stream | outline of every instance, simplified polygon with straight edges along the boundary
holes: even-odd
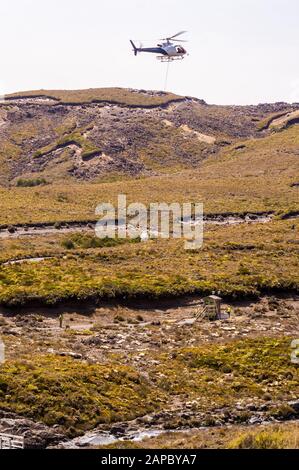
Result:
[[[130,432],[124,437],[118,437],[110,433],[101,431],[99,432],[91,431],[82,436],[63,443],[58,446],[67,449],[78,449],[83,447],[100,446],[105,446],[121,441],[125,441],[140,442],[145,439],[158,436],[166,432],[165,430],[158,429],[154,430],[145,430]],[[180,432],[178,431],[170,431],[173,432]]]
[[[101,430],[90,431],[82,436],[66,441],[60,443],[57,447],[63,449],[73,449],[88,448],[102,446],[106,446],[120,442],[130,441],[131,442],[141,442],[149,438],[154,438],[166,433],[190,433],[198,431],[203,431],[208,429],[211,427],[204,426],[200,427],[186,427],[175,429],[166,429],[156,428],[146,429],[144,428],[132,430],[127,430],[126,432],[119,434]],[[265,418],[260,420],[253,417],[251,421],[243,424],[244,430],[248,431],[248,428],[258,425],[268,426],[275,424],[280,424],[287,421],[290,423],[298,423],[298,419],[281,420]],[[226,424],[213,426],[213,428],[222,429],[231,427],[234,424]],[[240,425],[240,423],[233,423],[236,425]]]
[[[96,221],[88,221],[84,222],[61,222],[58,227],[56,223],[38,223],[35,225],[21,225],[8,226],[0,225],[0,239],[19,238],[21,237],[47,235],[55,233],[60,234],[64,234],[83,231],[91,232],[95,230]],[[224,214],[217,214],[204,216],[204,224],[223,225],[233,225],[245,223],[268,223],[273,220],[274,214],[272,213],[249,213],[244,215]],[[186,224],[190,222],[190,218],[181,220],[182,225]],[[289,218],[292,219],[299,218],[299,214],[295,214]],[[191,221],[195,226],[198,222]],[[114,224],[114,220],[111,219],[111,224]],[[121,225],[123,225],[125,221],[121,221]],[[109,226],[109,221],[106,222]]]
[[[34,226],[16,226],[12,229],[8,227],[4,228],[0,226],[0,239],[13,239],[25,237],[47,235],[55,233],[56,234],[63,234],[80,232],[89,233],[95,232],[95,222],[89,222],[81,222],[61,223],[61,226],[57,227],[56,224],[37,224]],[[221,226],[242,224],[246,223],[263,224],[269,223],[273,220],[274,214],[270,213],[257,214],[249,213],[243,216],[231,215],[218,215],[204,216],[204,224],[209,225],[221,225]],[[35,263],[39,263],[54,257],[46,256],[44,257],[29,257],[21,259],[11,259],[1,264],[5,266],[26,263],[24,262]],[[148,231],[142,234],[141,241],[147,241],[151,235],[158,237],[162,234],[161,233]],[[285,217],[285,219],[292,220],[299,218],[299,214],[298,213]],[[180,221],[183,226],[190,223],[190,218],[185,218]],[[191,225],[196,226],[202,221],[191,220]],[[130,229],[130,223],[125,227]],[[109,221],[114,224],[114,220]],[[125,226],[121,224],[120,227]]]

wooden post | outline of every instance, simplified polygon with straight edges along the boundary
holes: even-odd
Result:
[[[1,338],[0,339],[0,364],[3,364],[5,361],[5,345]]]

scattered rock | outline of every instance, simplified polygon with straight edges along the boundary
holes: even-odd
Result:
[[[60,351],[56,351],[55,354],[64,357],[70,357],[74,359],[81,360],[83,356],[82,355],[82,354],[71,352]]]

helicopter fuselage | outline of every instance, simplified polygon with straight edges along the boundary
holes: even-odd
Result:
[[[166,55],[170,57],[184,56],[187,52],[181,45],[177,45],[170,43],[164,43],[160,45],[159,45],[164,52],[163,56],[164,55]]]
[[[180,45],[176,45],[170,42],[162,43],[163,44],[158,44],[157,47],[147,48],[142,48],[144,47],[137,48],[133,42],[132,40],[131,42],[135,55],[140,52],[144,52],[151,53],[160,54],[162,59],[163,58],[183,58],[187,53],[187,51]]]

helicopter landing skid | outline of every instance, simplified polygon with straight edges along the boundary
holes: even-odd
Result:
[[[176,60],[182,60],[185,58],[181,56],[176,57],[158,56],[157,55],[157,60],[158,60],[162,63],[169,63]]]

